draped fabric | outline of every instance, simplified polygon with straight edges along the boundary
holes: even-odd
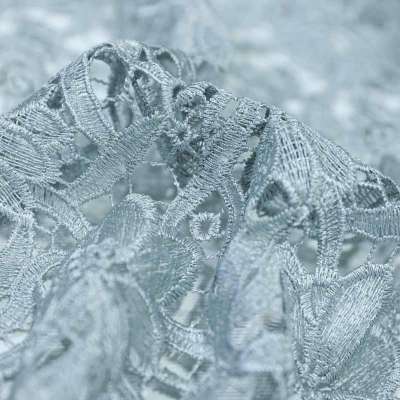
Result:
[[[131,40],[108,41],[88,49],[33,92],[40,77],[16,87],[33,93],[0,117],[0,399],[115,400],[207,399],[214,400],[313,399],[317,400],[394,399],[400,396],[399,293],[400,192],[392,169],[391,177],[353,157],[345,150],[275,105],[232,94],[222,68],[228,68],[218,47],[233,55],[222,28],[215,31],[214,42],[207,42],[207,26],[213,29],[216,16],[207,3],[201,3],[191,11],[178,1],[173,5],[138,4],[138,31],[145,32],[147,18],[157,21],[164,12],[168,18],[186,21],[186,25],[162,26],[171,39],[187,35],[181,51]],[[122,21],[120,30],[129,37],[130,5],[121,2],[118,12],[103,15]],[[22,100],[24,93],[9,90],[9,102]],[[67,55],[49,65],[41,64],[43,77]],[[43,59],[49,59],[50,44],[43,44]],[[17,77],[24,77],[11,64],[7,69]]]

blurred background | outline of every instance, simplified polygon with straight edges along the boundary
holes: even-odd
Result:
[[[400,70],[400,2],[396,0],[337,0],[333,2],[323,2],[316,0],[115,0],[0,0],[0,112],[7,112],[47,81],[52,75],[86,49],[101,42],[118,39],[136,40],[181,49],[191,53],[198,63],[206,62],[215,65],[215,73],[205,77],[237,95],[251,97],[269,104],[277,105],[342,146],[360,160],[377,167],[400,183]]]

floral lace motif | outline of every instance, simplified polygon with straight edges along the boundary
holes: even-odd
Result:
[[[399,383],[398,278],[400,190],[390,178],[351,158],[350,154],[278,109],[247,98],[239,98],[204,81],[198,81],[198,64],[181,52],[129,41],[95,46],[66,67],[25,102],[0,118],[0,284],[1,394],[4,399],[23,400],[35,393],[35,399],[240,399],[393,399]],[[354,265],[354,253],[365,253],[363,263]]]

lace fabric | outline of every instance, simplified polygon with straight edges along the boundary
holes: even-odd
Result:
[[[356,160],[342,149],[276,107],[233,95],[205,81],[198,81],[199,62],[179,51],[133,42],[114,42],[93,47],[63,69],[35,94],[0,119],[1,301],[0,313],[2,392],[3,399],[23,400],[35,393],[35,399],[254,399],[392,399],[399,385],[398,300],[399,187],[389,178]]]

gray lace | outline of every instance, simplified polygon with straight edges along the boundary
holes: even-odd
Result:
[[[353,159],[347,152],[277,108],[246,98],[236,97],[210,83],[197,81],[198,63],[181,52],[132,42],[116,42],[95,46],[66,67],[24,103],[0,118],[0,204],[1,226],[0,280],[1,288],[0,335],[3,345],[0,361],[2,391],[8,399],[87,399],[333,399],[393,399],[399,384],[398,306],[399,214],[399,188],[389,177]],[[353,266],[353,255],[362,249],[366,259]]]

